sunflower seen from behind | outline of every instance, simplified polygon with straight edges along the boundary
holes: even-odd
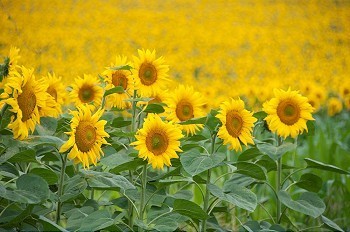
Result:
[[[183,122],[195,118],[204,117],[205,115],[203,109],[203,105],[206,103],[201,94],[197,92],[190,86],[179,85],[169,97],[166,102],[167,106],[167,112],[166,110],[168,120],[176,123]],[[199,130],[203,128],[203,124],[188,124],[186,125],[179,125],[182,130],[186,132],[187,135],[191,134],[192,135],[196,133]]]
[[[309,102],[308,98],[303,96],[297,91],[292,91],[290,88],[286,91],[279,89],[274,89],[274,93],[275,97],[268,101],[263,104],[263,109],[267,114],[265,121],[267,122],[269,129],[273,132],[277,133],[277,135],[285,138],[289,136],[295,138],[305,130],[308,130],[306,124],[308,120],[315,120],[312,116],[314,109]]]
[[[8,104],[11,108],[10,107],[10,111],[14,113],[8,126],[13,132],[14,138],[22,140],[28,137],[35,129],[35,125],[40,123],[40,117],[39,108],[42,108],[46,106],[46,101],[48,97],[48,93],[46,91],[45,86],[35,79],[34,73],[34,69],[28,69],[22,66],[20,68],[20,72],[16,72],[11,76],[7,79],[7,83],[4,90],[5,92],[0,96],[5,99],[3,102]]]
[[[129,99],[131,95],[132,96],[134,88],[134,81],[131,74],[133,74],[128,70],[116,70],[113,68],[123,66],[130,65],[125,56],[116,56],[115,63],[111,63],[111,66],[106,68],[106,69],[102,74],[106,83],[105,91],[106,91],[119,86],[123,87],[125,93],[115,93],[111,94],[106,97],[106,107],[109,108],[116,107],[122,109],[130,108],[131,103],[125,100]]]
[[[148,164],[152,165],[153,169],[163,169],[164,165],[171,166],[171,158],[179,158],[176,152],[183,152],[180,148],[180,140],[183,136],[180,129],[174,124],[169,122],[167,123],[162,120],[159,115],[155,114],[148,114],[147,118],[145,118],[144,123],[142,128],[138,130],[135,136],[136,137],[136,141],[130,144],[136,147],[134,148],[139,151],[138,156],[143,159],[148,160]]]
[[[133,79],[135,80],[135,84],[138,92],[142,97],[148,97],[155,94],[159,90],[166,89],[166,86],[169,81],[168,76],[169,66],[164,64],[164,58],[162,57],[156,58],[156,54],[155,50],[151,51],[147,49],[148,50],[138,50],[139,57],[134,56],[134,69]]]
[[[250,144],[254,144],[252,133],[253,128],[254,124],[257,120],[253,115],[253,113],[245,109],[245,103],[240,99],[236,100],[231,97],[231,100],[223,102],[220,107],[219,113],[215,116],[220,120],[222,125],[219,129],[217,136],[223,140],[224,145],[228,144],[231,150],[241,151],[242,149],[241,142],[245,145]]]
[[[59,151],[62,153],[67,151],[70,149],[68,156],[69,159],[73,160],[74,163],[80,163],[83,165],[84,169],[88,168],[92,163],[96,166],[98,162],[103,154],[101,147],[104,144],[108,144],[105,138],[110,136],[105,132],[104,128],[106,121],[100,119],[104,111],[99,109],[93,115],[90,108],[86,105],[81,105],[77,107],[77,111],[72,111],[70,112],[73,116],[70,127],[71,127],[71,131],[65,133],[70,136],[67,142],[62,145]]]
[[[88,104],[91,109],[94,109],[100,106],[102,101],[103,93],[103,89],[100,85],[100,83],[98,77],[93,76],[84,74],[84,78],[78,77],[75,79],[75,83],[72,84],[72,89],[69,95],[70,101],[74,103],[76,107],[77,107],[84,104]]]

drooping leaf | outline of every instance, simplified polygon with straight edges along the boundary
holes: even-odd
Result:
[[[296,184],[299,187],[307,190],[313,192],[318,192],[322,187],[322,179],[318,176],[311,173],[306,173],[302,175],[300,179]]]
[[[105,97],[112,94],[116,93],[121,94],[119,93],[123,93],[125,92],[123,87],[121,86],[117,86],[115,87],[105,91],[104,95],[102,96]]]
[[[277,160],[283,156],[285,154],[290,151],[292,151],[296,149],[297,145],[293,143],[289,143],[287,142],[277,147],[271,144],[267,143],[260,143],[255,146],[264,154],[268,155],[271,159],[276,160]]]
[[[237,168],[236,173],[245,174],[243,175],[249,176],[258,180],[266,180],[267,178],[266,171],[260,166],[254,163],[248,162],[237,162],[236,165]]]
[[[321,214],[321,218],[325,225],[325,227],[331,230],[339,231],[343,232],[345,231],[341,228],[334,222],[326,217],[322,215]]]
[[[324,212],[326,207],[323,201],[319,198],[317,194],[311,192],[307,192],[303,193],[302,194],[298,200],[293,200],[290,196],[286,191],[279,191],[278,193],[278,197],[283,204],[289,208],[295,211],[311,216],[315,218],[319,216]]]
[[[33,174],[24,174],[18,178],[16,182],[17,189],[26,191],[36,196],[42,201],[48,199],[49,195],[49,190],[48,183],[41,177],[37,175]]]
[[[39,215],[38,217],[38,221],[43,225],[43,229],[46,231],[57,231],[68,232],[68,230],[67,230],[62,227],[58,225],[54,222],[47,218],[42,215]]]
[[[146,113],[163,113],[165,111],[162,105],[157,103],[153,103],[148,105],[147,105],[146,109],[143,111]]]
[[[111,125],[112,127],[116,128],[120,128],[125,127],[131,125],[131,121],[130,120],[126,120],[122,117],[118,117],[114,119]]]
[[[325,164],[319,161],[318,161],[308,158],[303,159],[307,162],[307,168],[314,168],[316,169],[328,171],[343,174],[350,174],[350,172],[347,171],[333,165]]]
[[[253,159],[262,155],[262,154],[257,148],[253,147],[254,148],[250,148],[246,150],[239,155],[237,160],[240,161],[247,161]]]
[[[106,210],[98,210],[88,215],[82,220],[81,227],[77,230],[82,231],[98,231],[110,226],[113,225],[114,221],[111,217],[110,213]]]
[[[114,71],[121,70],[131,70],[132,68],[132,66],[128,65],[121,65],[119,66],[109,67],[109,69]]]
[[[198,205],[192,201],[187,200],[183,199],[176,199],[174,202],[174,212],[176,212],[182,215],[187,216],[193,219],[197,219],[201,220],[209,218],[208,217],[207,213],[203,211],[203,209]]]
[[[21,162],[37,162],[36,158],[36,154],[35,150],[31,149],[27,149],[27,150],[22,151],[18,153],[11,157],[8,161],[12,163]]]
[[[39,135],[44,136],[48,136],[46,135],[52,136],[55,132],[57,128],[58,122],[56,118],[48,117],[41,117],[40,120],[40,124],[37,124],[36,127],[36,131],[37,131]]]
[[[180,125],[184,125],[197,124],[204,124],[206,122],[207,118],[208,117],[201,117],[199,118],[195,118],[185,121],[179,123]]]
[[[35,168],[30,170],[30,173],[32,173],[41,177],[50,185],[57,183],[58,179],[58,175],[53,171],[48,169],[42,168]]]

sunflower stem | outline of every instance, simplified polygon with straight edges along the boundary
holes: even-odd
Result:
[[[146,194],[147,176],[147,165],[146,163],[143,167],[142,173],[141,194],[140,211],[140,218],[139,218],[142,222],[144,219],[144,214],[146,206],[145,204],[146,200]],[[141,226],[138,230],[142,232],[143,230],[143,229]]]
[[[56,224],[59,224],[61,212],[61,205],[62,207],[61,197],[63,193],[63,188],[65,172],[67,160],[67,156],[69,156],[65,153],[64,155],[63,153],[62,163],[60,177],[58,188],[58,199],[56,211]]]
[[[277,194],[281,189],[282,185],[281,186],[282,174],[282,157],[281,157],[277,159],[277,172],[276,189]],[[276,222],[279,223],[280,223],[281,217],[281,202],[279,198],[277,196],[276,208],[277,206],[276,210],[277,214],[276,215]],[[277,137],[277,146],[279,146],[282,144],[282,140],[278,135]]]

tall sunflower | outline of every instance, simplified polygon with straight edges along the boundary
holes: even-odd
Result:
[[[81,105],[77,107],[78,111],[73,111],[69,112],[73,115],[71,122],[71,131],[66,133],[70,136],[67,142],[62,145],[60,149],[61,153],[65,152],[71,148],[67,158],[71,159],[75,163],[82,163],[84,168],[88,168],[92,164],[96,165],[100,158],[103,153],[101,146],[103,144],[108,144],[105,138],[110,136],[103,130],[106,123],[106,120],[99,120],[103,113],[103,110],[99,109],[97,112],[92,115],[92,113],[89,107],[85,105]]]
[[[116,93],[106,96],[106,107],[109,108],[116,107],[120,109],[125,109],[130,107],[130,102],[125,101],[130,97],[128,96],[133,94],[134,86],[134,81],[132,77],[131,72],[127,70],[113,70],[113,67],[123,66],[126,65],[130,65],[125,56],[117,56],[114,64],[113,62],[109,68],[108,66],[102,74],[107,85],[106,85],[105,89],[108,90],[113,88],[119,86],[123,87],[125,93]]]
[[[168,65],[164,65],[164,58],[162,57],[156,58],[156,54],[154,49],[152,52],[148,50],[138,50],[139,57],[134,57],[134,66],[135,72],[133,75],[134,81],[135,79],[135,84],[139,94],[144,97],[148,97],[155,94],[156,91],[160,89],[165,89],[166,85],[169,80],[167,77],[169,68]]]
[[[343,105],[340,99],[336,97],[331,97],[327,102],[327,111],[328,115],[332,117],[333,116],[339,113],[343,110]]]
[[[40,123],[40,119],[39,108],[46,107],[46,102],[48,95],[45,90],[45,86],[36,81],[33,73],[33,69],[28,69],[24,67],[20,67],[21,73],[15,71],[14,75],[9,77],[6,84],[5,89],[5,93],[2,94],[7,96],[7,98],[4,102],[11,106],[10,112],[11,110],[16,115],[11,118],[11,122],[7,127],[12,130],[15,138],[21,140],[27,138],[29,134],[33,132],[37,123]]]
[[[245,104],[241,99],[235,100],[231,98],[231,101],[226,101],[221,104],[219,112],[216,116],[222,123],[222,125],[219,129],[218,133],[218,137],[223,140],[224,145],[229,144],[229,149],[233,149],[237,151],[242,150],[240,141],[245,145],[250,144],[254,144],[252,133],[253,128],[254,124],[257,120],[253,115],[253,113],[245,109]]]
[[[307,126],[306,124],[308,120],[315,120],[312,116],[314,109],[310,104],[307,98],[303,96],[297,91],[292,91],[290,88],[286,91],[279,89],[274,89],[274,93],[275,97],[268,101],[263,104],[263,109],[268,115],[265,119],[268,124],[270,130],[285,138],[289,136],[294,138],[305,130],[307,131]]]
[[[75,79],[75,83],[73,84],[72,85],[72,90],[69,95],[70,98],[72,102],[74,102],[76,107],[81,106],[79,105],[87,104],[93,109],[100,106],[101,104],[102,99],[103,95],[103,89],[100,85],[99,79],[98,78],[91,75],[87,75],[85,73],[83,78],[79,77]]]
[[[135,136],[137,141],[131,143],[139,152],[138,156],[144,160],[148,159],[148,163],[151,164],[154,169],[163,169],[164,165],[171,166],[170,158],[178,158],[177,152],[183,152],[179,147],[180,143],[179,139],[183,137],[180,129],[175,125],[171,123],[167,123],[163,122],[161,118],[156,114],[149,114],[145,120],[142,128],[138,130]]]
[[[176,123],[185,121],[189,120],[193,118],[202,117],[204,116],[203,107],[202,107],[205,103],[205,102],[202,96],[199,92],[194,91],[193,87],[181,85],[179,85],[169,97],[166,102],[167,106],[168,106],[167,111],[167,119]],[[203,124],[189,124],[187,125],[180,125],[180,128],[185,131],[187,135],[190,134],[192,135],[196,133],[197,130],[203,128]]]
[[[48,75],[43,77],[40,81],[45,87],[46,91],[49,95],[47,99],[46,106],[42,108],[39,109],[40,115],[43,116],[58,117],[62,112],[62,105],[64,104],[64,100],[66,96],[65,87],[61,81],[62,77],[57,77],[54,73],[52,74],[48,73]]]

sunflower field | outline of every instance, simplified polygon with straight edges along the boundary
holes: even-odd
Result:
[[[209,1],[187,0],[133,0],[129,1],[111,0],[49,0],[0,0],[0,231],[277,231],[350,231],[350,26],[350,0],[312,0],[308,1],[256,0]]]

